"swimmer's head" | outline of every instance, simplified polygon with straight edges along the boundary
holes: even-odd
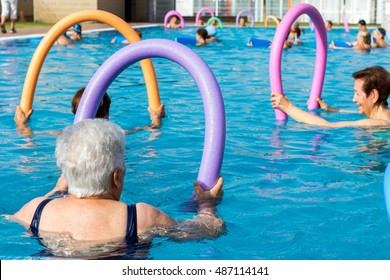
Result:
[[[386,34],[386,32],[384,28],[379,27],[375,30],[377,30],[380,35],[381,33],[383,40],[385,38]]]
[[[180,22],[180,20],[178,16],[174,15],[172,15],[172,16],[168,18],[168,22],[171,24],[179,24]]]
[[[375,104],[380,105],[386,108],[389,106],[387,100],[389,96],[390,92],[390,73],[384,68],[380,66],[373,66],[354,73],[352,75],[355,80],[360,79],[363,81],[362,88],[367,97],[371,95],[375,89],[378,93],[378,98]]]
[[[72,30],[80,35],[81,35],[82,31],[82,26],[79,24],[75,24],[72,28]]]
[[[204,40],[206,40],[208,36],[208,33],[206,29],[200,28],[202,29],[198,29],[197,31],[197,35],[198,35]]]
[[[362,20],[359,20],[358,23],[359,25],[366,26],[366,22],[363,18]]]
[[[99,106],[98,110],[96,114],[96,118],[100,118],[107,119],[109,118],[109,112],[111,101],[111,100],[107,93],[105,93],[99,105]],[[73,114],[76,114],[81,98],[85,90],[85,88],[80,88],[75,94],[73,97],[71,102],[72,106],[72,110]]]
[[[217,34],[217,30],[214,26],[210,25],[206,27],[206,30],[209,36],[215,36]]]
[[[363,20],[359,20],[358,25],[360,30],[365,31],[367,30],[366,21],[362,19]]]

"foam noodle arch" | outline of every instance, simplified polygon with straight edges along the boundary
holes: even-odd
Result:
[[[47,33],[41,41],[36,50],[31,60],[26,76],[22,93],[20,105],[24,113],[29,111],[32,107],[34,96],[39,75],[45,59],[48,53],[58,37],[75,24],[86,21],[96,21],[103,22],[112,26],[119,32],[131,43],[141,40],[137,34],[127,23],[117,16],[107,12],[99,10],[85,10],[83,11],[79,11],[69,15],[57,22]],[[160,98],[156,76],[152,62],[149,58],[140,62],[144,77],[148,93],[149,105],[153,108],[158,108],[160,105]]]
[[[208,11],[210,13],[211,17],[214,17],[214,13],[213,12],[210,8],[206,7],[201,8],[198,12],[197,12],[195,21],[195,25],[198,26],[199,26],[198,23],[200,16],[203,11]]]
[[[237,14],[236,19],[236,27],[238,27],[239,23],[239,19],[241,15],[241,14],[246,13],[250,15],[251,19],[251,26],[253,29],[254,25],[254,16],[252,12],[248,10],[242,10]]]
[[[180,19],[181,28],[183,29],[185,27],[185,23],[184,19],[180,13],[175,10],[172,10],[170,11],[165,15],[164,20],[164,26],[165,30],[167,28],[168,20],[170,17],[175,15],[176,16]]]
[[[264,22],[264,26],[267,27],[268,27],[268,23],[269,19],[272,19],[276,24],[276,26],[279,26],[280,22],[278,18],[272,15],[268,15],[265,19]]]
[[[344,14],[342,15],[343,21],[345,32],[348,32],[346,33],[350,32],[350,30],[346,15]]]
[[[93,76],[88,84],[80,102],[74,121],[76,123],[82,119],[91,118],[95,116],[100,102],[105,92],[114,79],[123,71],[132,64],[142,59],[153,57],[159,57],[166,58],[177,63],[187,70],[197,84],[201,94],[205,113],[205,136],[203,152],[199,173],[197,179],[203,188],[207,190],[211,189],[215,184],[219,177],[222,164],[224,150],[226,129],[225,120],[225,114],[223,100],[219,86],[214,75],[206,63],[193,51],[185,46],[170,40],[162,39],[148,39],[126,46],[115,53],[102,64]]]
[[[308,109],[311,110],[318,108],[318,103],[315,98],[321,96],[326,67],[327,53],[327,34],[323,20],[320,14],[316,8],[309,4],[299,4],[290,10],[284,17],[276,31],[271,48],[270,55],[269,71],[271,87],[271,92],[278,92],[283,94],[283,91],[281,75],[281,58],[283,50],[284,41],[288,34],[291,26],[298,17],[303,14],[307,14],[310,18],[315,26],[316,40],[316,60],[312,86],[308,105]],[[275,109],[276,120],[283,120],[287,119],[287,115],[282,110]]]

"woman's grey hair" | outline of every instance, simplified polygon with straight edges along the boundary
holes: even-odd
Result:
[[[87,197],[110,193],[113,178],[112,177],[114,171],[118,168],[125,170],[124,158],[125,144],[125,136],[123,131],[119,126],[104,119],[88,119],[67,127],[63,131],[57,139],[55,155],[56,153],[57,164],[61,169],[68,183],[68,189],[69,193],[78,197]]]

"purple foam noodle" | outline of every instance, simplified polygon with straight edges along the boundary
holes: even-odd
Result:
[[[208,65],[204,62],[202,58],[189,48],[178,43],[164,39],[146,39],[127,46],[121,49],[115,53],[103,63],[95,73],[89,82],[81,99],[75,118],[74,123],[89,118],[94,118],[98,109],[101,99],[111,83],[119,74],[131,65],[143,59],[157,57],[166,58],[177,63],[187,70],[194,80],[198,87],[202,98],[204,108],[205,120],[205,137],[202,158],[197,179],[201,186],[206,190],[210,190],[215,184],[219,177],[223,159],[226,129],[224,104],[219,85],[214,75]]]
[[[278,92],[284,95],[283,91],[281,75],[281,58],[283,50],[283,46],[291,26],[300,15],[307,14],[314,24],[316,37],[316,59],[312,86],[308,106],[308,110],[313,110],[319,107],[316,97],[320,97],[322,90],[325,75],[327,55],[327,35],[323,20],[320,14],[316,8],[309,4],[299,4],[291,9],[284,17],[277,29],[272,44],[270,53],[269,74],[270,76],[271,92]],[[287,120],[287,115],[282,110],[275,109],[276,120]]]

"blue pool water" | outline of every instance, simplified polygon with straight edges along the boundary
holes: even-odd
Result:
[[[226,222],[227,233],[214,240],[177,242],[161,238],[155,238],[146,258],[152,259],[390,259],[390,227],[385,207],[383,191],[383,176],[385,168],[390,159],[388,129],[358,129],[354,128],[332,129],[303,125],[292,120],[277,125],[269,100],[270,89],[268,72],[269,49],[247,47],[246,43],[250,36],[272,39],[275,28],[238,29],[225,27],[217,35],[222,41],[202,48],[192,47],[208,64],[219,82],[225,103],[227,127],[226,144],[222,173],[225,181],[225,195],[218,209],[218,215]],[[46,131],[62,129],[74,120],[69,105],[75,91],[86,84],[100,65],[112,54],[123,46],[108,43],[118,33],[109,31],[85,34],[85,40],[73,46],[52,48],[40,74],[33,106],[35,110],[29,125],[35,133],[29,136],[20,135],[15,129],[13,118],[15,108],[19,103],[26,72],[36,46],[27,39],[0,42],[0,148],[1,152],[0,163],[0,214],[15,213],[26,201],[50,191],[60,174],[54,158],[55,137]],[[122,200],[127,203],[143,201],[158,207],[176,219],[189,219],[195,214],[185,210],[183,204],[191,195],[193,182],[197,177],[203,147],[204,129],[203,107],[199,91],[189,74],[178,65],[165,59],[153,59],[161,95],[168,117],[164,119],[162,128],[153,132],[147,130],[126,136],[127,144],[126,160],[127,172]],[[349,50],[329,50],[323,97],[329,104],[347,109],[356,109],[352,102],[353,86],[352,72],[373,65],[381,65],[390,71],[390,49],[359,53]],[[111,120],[125,128],[141,127],[149,123],[145,85],[140,67],[137,63],[125,71],[113,82],[108,91],[112,99]],[[309,95],[315,55],[315,35],[309,29],[302,37],[304,44],[284,52],[282,69],[285,92],[294,103],[303,109]],[[44,248],[26,233],[25,228],[0,217],[0,259],[29,259],[46,258],[39,252]],[[164,30],[160,27],[143,28],[143,38],[164,38],[173,40],[178,36],[195,34],[195,27],[189,27],[183,30]],[[359,114],[339,114],[316,111],[319,115],[332,121],[361,119]],[[354,40],[357,30],[345,35],[341,29],[329,33],[329,39]]]

